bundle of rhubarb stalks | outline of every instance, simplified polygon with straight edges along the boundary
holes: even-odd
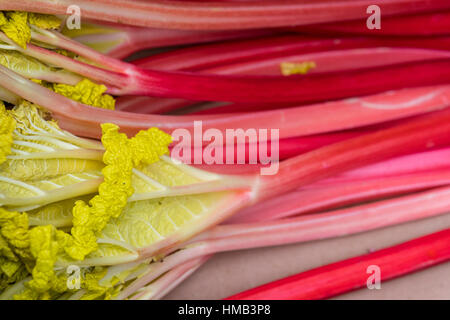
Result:
[[[297,243],[344,236],[448,213],[450,209],[450,6],[449,0],[283,0],[164,1],[160,0],[0,0],[0,243],[0,299],[161,299],[216,253]],[[450,260],[450,229],[375,252],[315,269],[230,297],[236,299],[325,299],[366,285],[368,265],[380,266],[382,281]],[[227,130],[277,130],[277,135],[258,135],[235,141],[214,141],[214,158],[220,159],[234,149],[233,160],[255,146],[277,151],[276,174],[261,174],[267,165],[259,154],[257,164],[250,164],[250,152],[244,156],[248,163],[208,165],[202,158],[212,149],[207,143],[198,145],[184,141],[183,161],[172,156],[180,131],[195,137],[199,121],[203,129],[225,137]],[[380,19],[378,26],[370,27],[372,19]],[[193,154],[200,155],[200,162],[191,160]]]

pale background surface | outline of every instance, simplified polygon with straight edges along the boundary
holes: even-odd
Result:
[[[326,264],[354,256],[366,253],[370,250],[379,249],[450,227],[450,214],[442,216],[377,230],[361,234],[328,240],[317,241],[301,244],[225,253],[216,255],[168,295],[165,299],[220,299],[258,285]],[[450,299],[450,263],[446,263],[399,278],[382,283],[380,290],[361,289],[335,298],[338,299]]]

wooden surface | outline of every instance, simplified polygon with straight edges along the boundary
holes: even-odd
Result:
[[[293,245],[225,253],[216,255],[168,295],[165,299],[220,299],[249,288],[319,266],[386,247],[450,227],[450,213],[441,216],[373,231],[361,234],[339,238]],[[450,263],[445,263],[440,265],[396,279],[390,281],[382,282],[380,290],[370,290],[365,288],[336,297],[334,299],[450,299]]]

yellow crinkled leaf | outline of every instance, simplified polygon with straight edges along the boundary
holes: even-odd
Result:
[[[18,73],[25,74],[26,69],[50,71],[52,69],[46,65],[33,57],[27,56],[17,51],[7,50],[0,50],[0,63],[4,66]]]
[[[52,120],[46,120],[47,114],[38,106],[27,101],[23,101],[20,105],[15,107],[12,111],[14,118],[18,124],[17,127],[17,131],[22,134],[26,134],[28,131],[33,131],[34,128],[38,128],[48,132],[54,131],[55,129],[61,131],[56,121]]]
[[[29,251],[28,224],[27,215],[24,213],[10,212],[0,207],[0,279],[0,289],[3,285],[16,282],[24,278],[28,275],[27,267],[24,262],[30,263],[32,257]]]
[[[30,249],[31,253],[36,261],[32,273],[33,279],[27,283],[27,287],[35,291],[42,293],[51,289],[55,281],[57,281],[54,269],[58,254],[69,240],[70,236],[51,225],[41,226],[31,229],[29,233]]]
[[[131,150],[133,151],[133,156],[132,160],[135,167],[142,163],[147,165],[158,161],[161,155],[168,153],[168,145],[171,145],[172,139],[170,135],[164,133],[160,130],[156,128],[151,128],[145,131],[141,131],[133,138],[130,141]]]
[[[9,246],[7,242],[0,233],[0,257],[2,257],[8,260],[14,261],[18,261],[18,259],[17,257]]]
[[[17,11],[2,11],[0,14],[0,30],[4,32],[6,36],[25,49],[27,45],[31,40],[31,30],[29,24],[31,24],[43,29],[56,29],[60,27],[61,21],[56,17],[57,16]]]
[[[16,273],[16,272],[20,270],[21,266],[23,265],[22,263],[18,261],[5,260],[1,261],[0,259],[0,270],[9,278],[13,277]]]
[[[106,86],[97,84],[93,82],[88,79],[84,79],[74,86],[69,85],[65,84],[53,84],[53,89],[55,92],[74,100],[90,106],[106,109],[114,110],[115,106],[115,101],[113,97],[105,93],[107,90]]]
[[[51,224],[58,228],[67,227],[72,227],[72,212],[75,202],[79,200],[85,200],[87,201],[92,198],[92,194],[80,197],[72,198],[52,203],[42,207],[29,211],[28,212],[30,226],[46,225]]]
[[[102,125],[103,135],[102,140],[105,150],[103,161],[106,166],[103,170],[104,182],[100,185],[97,196],[90,200],[89,205],[82,201],[77,201],[73,210],[73,226],[70,235],[57,229],[53,225],[39,226],[30,229],[27,213],[10,212],[0,207],[0,233],[2,241],[0,245],[0,255],[3,269],[0,280],[2,284],[11,283],[6,275],[15,273],[28,268],[32,274],[32,279],[25,284],[25,290],[13,298],[20,299],[51,299],[68,290],[64,280],[65,275],[58,276],[55,272],[54,266],[58,258],[65,253],[74,259],[80,260],[97,249],[97,235],[103,230],[110,219],[119,217],[127,203],[128,198],[133,194],[132,179],[133,165],[148,164],[158,161],[161,155],[168,153],[168,146],[171,142],[171,137],[165,133],[154,128],[140,133],[129,140],[125,134],[119,132],[118,126],[111,124]],[[96,273],[88,276],[82,285],[88,292],[83,298],[90,299],[101,297],[110,298],[117,293],[118,288],[103,288],[98,283],[100,275]],[[34,122],[31,125],[48,129],[53,126],[48,123],[41,123],[37,124],[24,113],[22,118],[19,113],[16,120],[20,123],[21,130],[27,130],[26,122]],[[11,263],[19,259],[27,264],[19,265]]]
[[[5,25],[7,22],[8,24],[8,19],[3,12],[0,11],[0,26]]]
[[[29,13],[28,16],[28,22],[31,24],[43,29],[59,29],[61,25],[61,20],[55,16],[54,15],[50,15],[35,13]]]
[[[24,264],[19,261],[13,261],[5,259],[0,257],[0,291],[4,289],[10,285],[22,280],[26,278],[29,274]]]
[[[102,142],[106,150],[103,157],[106,167],[102,170],[104,181],[99,188],[99,194],[92,199],[88,205],[82,201],[77,202],[73,211],[73,227],[71,232],[74,239],[73,245],[66,248],[67,254],[74,259],[83,261],[84,257],[98,248],[97,239],[97,234],[104,229],[111,218],[117,218],[121,213],[127,204],[127,200],[134,192],[132,185],[132,173],[133,165],[137,166],[141,163],[149,164],[158,161],[160,157],[168,152],[168,146],[172,140],[169,135],[155,128],[141,132],[131,139],[124,134],[119,132],[119,127],[113,124],[102,124]]]
[[[306,74],[312,69],[316,67],[316,66],[315,62],[303,62],[299,63],[289,62],[284,62],[280,64],[281,71],[284,76],[288,76],[298,74]]]
[[[57,48],[59,49],[54,49],[53,51],[64,56],[72,58],[78,57],[77,56],[75,53],[68,51],[64,49],[61,49]]]
[[[6,156],[11,153],[11,148],[13,141],[13,131],[15,130],[16,124],[15,120],[9,114],[6,110],[4,104],[0,101],[0,164],[6,161]]]
[[[51,119],[51,115],[39,107],[39,106],[23,100],[19,105],[13,108],[10,113],[16,121],[16,132],[20,134],[22,137],[16,135],[15,140],[34,140],[36,137],[28,139],[29,136],[43,136],[44,140],[36,140],[33,142],[47,145],[56,150],[77,148],[101,150],[103,149],[100,143],[78,137],[66,131],[62,130],[54,119]],[[58,142],[50,143],[46,137],[56,138],[58,140],[72,144],[72,147],[63,146]],[[28,148],[23,149],[20,145],[15,145],[15,148],[28,152],[37,152],[31,150]]]
[[[120,32],[120,29],[115,29],[111,26],[97,25],[89,22],[83,21],[82,22],[81,28],[77,28],[71,29],[64,27],[61,33],[66,36],[72,38],[82,37],[85,36],[101,34],[110,34]]]
[[[0,30],[4,32],[8,38],[12,40],[21,47],[25,49],[27,44],[31,41],[31,31],[28,25],[28,12],[11,11],[7,11],[2,13],[3,17],[0,21],[5,23],[0,24]]]
[[[27,275],[27,272],[25,266],[18,258],[13,251],[9,246],[6,240],[0,235],[0,290],[2,290],[9,284],[13,283],[23,276],[24,276],[24,270]]]
[[[25,290],[19,294],[14,295],[14,299],[17,300],[35,300],[39,299],[39,294],[38,292],[37,292],[29,289]]]
[[[28,217],[26,213],[11,212],[4,209],[0,207],[0,230],[1,234],[6,241],[13,247],[14,252],[22,258],[28,259],[32,259],[29,249],[29,236],[28,232],[29,230]]]
[[[37,300],[35,299],[46,300],[51,299],[68,290],[65,279],[65,275],[59,276],[55,273],[54,266],[59,254],[63,253],[63,248],[69,244],[71,240],[70,235],[57,229],[51,225],[39,226],[32,229],[28,232],[30,247],[30,252],[35,261],[32,271],[32,279],[25,284],[25,289],[21,293],[14,296],[14,299],[21,300]]]
[[[81,287],[88,292],[82,296],[81,300],[94,300],[103,297],[106,301],[110,295],[113,288],[109,287],[101,286],[99,283],[102,278],[107,274],[107,268],[95,268],[93,272],[86,273],[84,277],[81,282]]]
[[[43,63],[36,59],[29,56],[23,54],[17,51],[8,50],[0,50],[0,64],[9,69],[17,73],[26,78],[42,77],[44,74],[53,72],[51,67]],[[43,85],[42,80],[33,80],[38,83]]]

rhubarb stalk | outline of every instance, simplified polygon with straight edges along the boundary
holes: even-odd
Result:
[[[435,233],[365,255],[345,260],[295,275],[227,298],[231,300],[257,300],[262,299],[267,300],[274,299],[279,300],[298,299],[325,299],[366,286],[368,276],[367,271],[369,266],[376,265],[381,269],[381,281],[388,280],[445,262],[450,259],[450,228]]]
[[[136,289],[152,281],[164,273],[193,259],[220,252],[270,246],[316,240],[352,234],[433,216],[444,213],[450,209],[449,193],[450,195],[450,187],[445,187],[413,195],[342,210],[295,218],[249,224],[222,226],[218,226],[203,234],[197,241],[193,240],[184,249],[166,257],[163,261],[150,265],[146,274],[142,276],[121,292],[117,299],[125,298]],[[133,297],[139,299],[143,293],[138,294]]]
[[[326,22],[351,20],[366,17],[366,9],[374,3],[368,0],[331,2],[325,1],[306,2],[303,0],[293,0],[281,2],[273,0],[261,2],[248,1],[238,2],[210,2],[206,3],[186,1],[165,1],[155,0],[151,2],[115,0],[61,0],[57,2],[46,0],[11,0],[0,2],[1,10],[13,10],[65,15],[69,6],[76,5],[81,8],[84,18],[100,20],[149,27],[174,29],[207,30],[244,29],[302,25]],[[379,0],[378,4],[386,16],[407,13],[426,12],[450,8],[450,4],[444,0]]]

